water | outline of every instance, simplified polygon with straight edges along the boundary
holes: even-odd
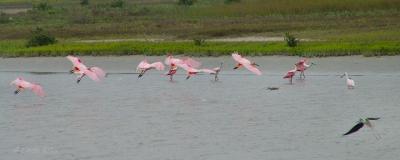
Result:
[[[294,80],[294,86],[281,78],[296,63],[297,57],[253,57],[261,66],[263,76],[255,76],[244,70],[232,71],[233,63],[230,57],[208,58],[198,58],[206,66],[213,67],[224,61],[224,69],[220,77],[220,82],[212,82],[212,77],[208,75],[199,75],[189,80],[184,80],[183,72],[175,77],[176,82],[170,83],[167,78],[160,75],[164,72],[150,71],[141,80],[133,73],[142,56],[131,56],[127,57],[81,57],[87,63],[96,65],[111,73],[102,83],[94,83],[88,79],[83,79],[79,85],[75,83],[75,77],[66,73],[72,65],[64,58],[30,58],[0,59],[0,151],[1,159],[30,159],[34,160],[53,159],[69,160],[84,159],[106,159],[175,160],[200,159],[237,160],[248,159],[257,160],[265,159],[300,160],[339,159],[364,160],[380,159],[391,160],[400,157],[400,123],[400,93],[400,57],[389,57],[371,58],[357,57],[317,58],[310,59],[316,64],[306,74],[306,80]],[[8,84],[18,76],[42,84],[48,95],[42,100],[28,91],[16,96],[12,94],[14,88]],[[364,128],[353,135],[346,137],[340,136],[353,126],[360,117],[381,117],[375,124],[374,131]],[[352,76],[357,85],[355,90],[348,90],[345,85],[345,80],[337,76],[346,71]],[[281,87],[276,91],[268,91],[266,87]],[[151,62],[164,57],[148,57]],[[373,134],[379,134],[381,138],[377,140]]]

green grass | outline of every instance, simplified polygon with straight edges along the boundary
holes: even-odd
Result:
[[[335,56],[358,55],[370,56],[393,55],[400,55],[400,42],[375,42],[371,43],[355,42],[301,42],[299,46],[293,48],[289,47],[283,42],[207,42],[202,46],[197,46],[192,42],[141,42],[137,41],[125,42],[113,42],[93,43],[71,42],[65,41],[58,44],[40,47],[26,48],[23,41],[4,41],[0,43],[0,55],[3,57],[18,57],[23,56],[27,57],[34,56],[65,56],[69,54],[98,56],[119,55],[134,55],[138,54],[145,55],[164,55],[170,52],[174,54],[181,54],[193,56],[215,56],[228,55],[235,51],[238,51],[243,54],[253,56],[275,55],[306,56],[310,57],[315,56],[321,57],[326,56]]]
[[[201,56],[209,55],[214,56],[228,54],[235,50],[253,55],[297,55],[320,56],[363,55],[390,55],[399,54],[398,43],[400,39],[400,0],[251,0],[243,0],[239,3],[224,4],[224,0],[199,0],[192,6],[178,6],[175,0],[126,0],[123,8],[110,8],[110,0],[89,0],[90,6],[80,6],[78,0],[1,0],[0,6],[14,8],[31,6],[46,1],[53,7],[49,10],[43,11],[33,9],[25,13],[11,14],[0,14],[0,52],[3,57],[24,56],[56,56],[77,52],[81,54],[98,55],[112,55],[143,54],[156,55],[171,52]],[[254,42],[250,43],[206,42],[206,46],[195,46],[190,42],[162,42],[158,43],[146,42],[125,42],[88,44],[84,43],[75,43],[71,40],[100,39],[141,38],[162,38],[176,40],[191,40],[195,38],[206,39],[224,37],[259,36],[283,36],[286,31],[301,39],[311,39],[311,42],[301,42],[297,48],[287,48],[283,42]],[[55,45],[33,48],[24,48],[24,42],[30,35],[32,30],[39,26],[59,38],[61,43]]]

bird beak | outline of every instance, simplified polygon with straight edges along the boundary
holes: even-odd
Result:
[[[139,74],[138,77],[139,78],[143,76],[143,74]]]
[[[75,72],[72,70],[70,70],[69,73],[72,74]]]
[[[18,89],[14,91],[14,94],[17,94],[21,91],[19,90]]]
[[[232,69],[237,69],[238,67],[237,66]]]

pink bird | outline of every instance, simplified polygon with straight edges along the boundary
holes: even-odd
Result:
[[[218,67],[211,69],[216,73],[211,73],[209,74],[214,74],[215,75],[214,80],[217,81],[219,80],[218,75],[219,73],[222,69],[223,63],[221,62],[219,67]]]
[[[89,78],[97,82],[104,78],[106,75],[106,74],[101,68],[97,67],[91,67],[89,68],[85,66],[79,58],[72,56],[68,55],[67,58],[68,59],[72,62],[73,66],[73,68],[70,72],[71,74],[73,73],[78,75],[77,82],[78,83],[80,82],[83,77],[87,75]]]
[[[305,79],[305,73],[304,75],[305,70],[306,70],[313,65],[315,65],[314,63],[308,64],[307,63],[307,59],[303,58],[301,59],[295,64],[297,69],[298,72],[299,70],[300,74],[300,80],[303,76],[303,79]]]
[[[17,89],[14,92],[14,94],[17,94],[21,92],[26,89],[28,89],[35,93],[37,95],[44,98],[45,94],[42,87],[38,84],[28,82],[19,77],[20,78],[18,78],[10,83],[10,85],[15,85]]]
[[[173,75],[175,75],[178,69],[178,65],[182,65],[184,64],[189,67],[198,67],[202,64],[201,63],[190,58],[186,58],[182,60],[183,59],[172,58],[174,57],[170,54],[167,54],[167,57],[164,62],[166,65],[170,66],[170,68],[166,75],[170,76],[170,81],[172,81],[173,77]]]
[[[296,65],[294,69],[287,72],[287,74],[282,78],[286,79],[290,79],[290,84],[294,84],[292,82],[293,77],[294,77],[297,70]]]
[[[198,73],[204,72],[205,73],[215,74],[216,72],[214,70],[208,69],[196,69],[191,67],[186,64],[179,64],[178,66],[182,68],[187,71],[187,75],[186,79],[188,79],[193,76],[197,74]]]
[[[243,66],[249,70],[250,71],[256,74],[256,75],[260,75],[262,74],[260,70],[256,68],[256,66],[260,66],[254,62],[250,62],[248,59],[244,58],[236,52],[235,51],[232,55],[233,59],[238,63],[233,69],[237,69]]]
[[[138,77],[138,78],[142,77],[145,73],[147,71],[153,69],[160,70],[158,71],[164,70],[165,67],[164,66],[162,63],[162,62],[148,63],[146,59],[145,59],[141,61],[137,67],[137,71],[140,71],[140,73]]]

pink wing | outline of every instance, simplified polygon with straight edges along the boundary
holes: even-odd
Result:
[[[165,66],[160,62],[156,62],[151,64],[150,65],[150,66],[155,68],[157,70],[161,70],[159,71],[164,70]]]
[[[262,75],[261,71],[255,67],[250,64],[244,64],[242,65],[250,71],[256,74],[257,75]]]
[[[106,75],[106,74],[101,68],[97,67],[91,67],[90,70],[96,74],[96,75],[99,79],[103,79]]]
[[[45,95],[45,94],[42,87],[40,85],[36,84],[32,84],[31,90],[37,95],[41,97],[44,97]]]
[[[201,65],[201,63],[191,58],[186,58],[183,60],[183,64],[184,63],[191,67],[196,68],[200,67]]]
[[[216,73],[216,71],[209,69],[201,69],[200,71],[207,73],[214,74]]]
[[[244,58],[236,52],[235,51],[232,55],[233,59],[239,63],[243,65],[247,64],[251,64],[252,63],[248,60]]]
[[[76,66],[80,64],[82,64],[82,62],[79,58],[69,55],[70,56],[65,57],[70,60],[74,66]]]
[[[287,74],[282,78],[289,78],[294,76],[295,75],[295,71],[297,70],[291,70],[287,72]]]
[[[188,72],[196,72],[196,73],[200,71],[196,69],[191,67],[184,63],[182,64],[178,64],[176,65],[182,68]]]
[[[144,60],[143,60],[138,64],[137,69],[137,70],[150,68],[150,64],[148,63],[146,59]]]
[[[89,77],[91,79],[97,82],[100,81],[99,77],[97,76],[95,72],[92,71],[87,69],[88,70],[84,70],[83,73]]]

